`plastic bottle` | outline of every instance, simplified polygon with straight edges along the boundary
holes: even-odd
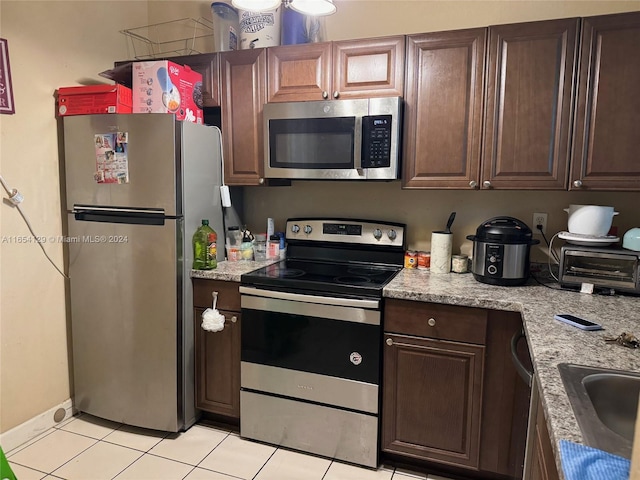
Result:
[[[193,247],[193,269],[198,270],[203,270],[216,268],[217,262],[212,265],[208,258],[210,249],[209,234],[214,234],[214,250],[216,249],[216,245],[215,241],[216,237],[215,231],[210,227],[208,219],[203,219],[202,224],[195,232],[192,239]]]

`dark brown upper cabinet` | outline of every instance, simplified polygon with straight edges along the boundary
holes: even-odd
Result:
[[[404,84],[404,35],[378,38],[274,47],[268,48],[268,102],[305,101],[390,96],[402,96]]]
[[[476,188],[478,184],[482,133],[482,111],[484,87],[484,65],[487,28],[411,35],[407,37],[406,75],[404,123],[403,184],[404,188]]]
[[[408,188],[567,189],[577,36],[579,18],[496,26],[486,28],[408,36],[407,44],[405,125],[404,186]]]
[[[579,20],[575,18],[490,27],[487,70],[487,90],[482,175],[482,188],[521,189],[548,189],[565,190],[567,186],[572,114],[572,103],[574,96],[574,75],[576,64],[576,50]]]
[[[638,144],[640,137],[640,11],[622,14],[591,17],[582,19],[582,28],[578,93],[571,165],[570,190],[605,190],[640,191],[640,165]]]
[[[263,106],[266,101],[266,49],[260,49],[233,51],[220,53],[221,113],[225,176],[226,183],[230,185],[259,185],[264,183],[263,172],[263,157],[264,145],[262,119]]]

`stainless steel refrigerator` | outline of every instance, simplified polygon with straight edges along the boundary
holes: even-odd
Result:
[[[192,264],[191,236],[203,219],[208,219],[215,231],[223,238],[223,216],[220,198],[221,170],[220,136],[216,128],[177,121],[169,114],[71,116],[64,118],[64,170],[68,218],[68,249],[73,357],[73,383],[75,406],[79,411],[129,425],[174,432],[186,429],[194,423],[197,415],[194,399],[194,327],[190,271]]]

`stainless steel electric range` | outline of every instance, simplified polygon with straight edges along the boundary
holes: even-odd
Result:
[[[244,437],[374,468],[378,465],[380,385],[382,336],[382,289],[402,268],[405,246],[405,225],[385,222],[337,219],[316,219],[296,218],[287,220],[287,259],[241,276],[242,328],[241,339],[241,412],[240,435]]]

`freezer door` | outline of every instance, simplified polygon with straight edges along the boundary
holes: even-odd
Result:
[[[75,404],[78,410],[114,421],[136,426],[167,431],[179,431],[184,425],[184,384],[193,385],[193,374],[183,364],[183,351],[192,351],[193,338],[183,338],[183,322],[191,322],[182,311],[182,287],[184,282],[182,266],[182,220],[169,219],[162,225],[148,225],[76,220],[75,215],[69,215],[69,261]]]
[[[175,176],[181,165],[179,155],[181,148],[180,122],[176,122],[174,115],[162,114],[142,114],[106,115],[85,115],[64,117],[64,175],[66,179],[67,211],[75,204],[113,206],[126,206],[163,209],[167,215],[179,215],[177,209],[181,196],[179,190],[180,181]],[[99,183],[96,179],[98,152],[104,152],[105,147],[101,150],[97,144],[99,136],[110,134],[115,138],[118,132],[126,134],[126,146],[121,147],[125,152],[128,183]],[[116,151],[117,145],[109,145]]]

